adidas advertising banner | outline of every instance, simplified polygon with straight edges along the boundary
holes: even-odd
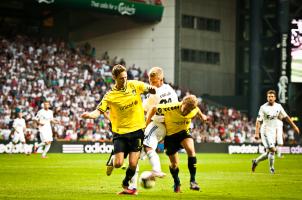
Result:
[[[83,142],[73,143],[58,141],[54,141],[51,145],[51,147],[49,151],[51,153],[87,153],[91,154],[94,153],[111,153],[113,149],[113,144],[111,143],[89,142]],[[24,153],[24,147],[26,151],[26,152],[33,153],[34,143],[26,144],[24,145],[20,143],[21,144],[12,145],[12,143],[0,143],[0,154],[5,153]],[[37,153],[42,153],[44,148],[40,147],[37,149]]]
[[[5,144],[1,144],[0,142],[0,154],[5,153],[24,153],[25,151],[29,153],[32,153],[33,151],[33,146],[35,145],[31,144],[26,144],[24,145],[20,143],[15,145],[11,144],[13,143]]]
[[[104,153],[109,154],[113,149],[113,143],[89,142],[73,142],[59,141],[55,141],[52,143],[49,153],[64,153],[68,154],[73,153],[104,154]],[[252,144],[243,144],[239,145],[231,144],[205,143],[195,143],[195,148],[197,153],[218,153],[241,154],[256,154],[263,153],[265,150],[262,145]],[[20,144],[12,145],[12,143],[6,143],[0,143],[0,154],[7,153],[24,153],[24,150],[29,153],[33,153],[34,143],[24,144],[26,145]],[[280,148],[282,154],[302,154],[302,146],[298,145],[299,146],[284,146]],[[42,153],[43,151],[42,147],[37,149],[37,153]]]
[[[231,154],[253,154],[264,153],[265,151],[265,150],[264,146],[260,145],[252,145],[245,144],[241,145],[229,145],[228,148],[228,153]],[[283,147],[278,147],[282,154],[302,154],[302,147],[300,146],[291,146],[293,147],[287,146],[281,146]]]
[[[113,145],[111,144],[101,143],[103,144],[97,143],[93,143],[95,144],[63,144],[62,147],[62,153],[111,153],[111,152],[113,149]]]

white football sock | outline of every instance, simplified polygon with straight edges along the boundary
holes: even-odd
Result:
[[[154,151],[156,150],[151,150],[147,152],[147,155],[149,159],[149,161],[152,167],[152,170],[156,172],[161,172],[161,167],[160,160],[158,154]]]
[[[46,144],[42,154],[43,157],[45,157],[50,148],[51,144]]]
[[[46,143],[44,142],[42,142],[38,144],[37,147],[46,146]]]
[[[137,165],[135,173],[133,177],[131,178],[130,183],[128,188],[131,189],[137,189],[138,188],[137,185],[138,179],[139,169],[139,165]]]
[[[266,152],[262,154],[257,158],[256,159],[256,164],[257,164],[262,161],[267,159],[268,157],[268,153]]]
[[[268,155],[270,168],[273,168],[274,170],[274,166],[275,154],[274,152],[270,152]]]
[[[277,156],[280,157],[282,156],[281,151],[281,146],[278,146],[277,149]]]

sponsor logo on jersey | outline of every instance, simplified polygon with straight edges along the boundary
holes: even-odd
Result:
[[[136,100],[131,103],[127,105],[121,107],[120,110],[122,111],[137,105],[138,103],[138,101]]]

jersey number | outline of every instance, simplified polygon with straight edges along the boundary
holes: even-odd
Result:
[[[164,104],[173,102],[172,101],[172,99],[170,98],[166,99],[164,99],[160,100],[159,104]]]

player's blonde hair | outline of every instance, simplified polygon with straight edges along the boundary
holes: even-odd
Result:
[[[193,108],[197,107],[198,103],[197,97],[194,95],[187,95],[189,96],[185,96],[182,101],[182,103],[187,105],[191,107],[195,107]]]
[[[162,68],[158,67],[152,67],[149,71],[148,76],[151,77],[157,77],[162,80],[163,80],[164,76],[164,74]]]
[[[119,74],[127,70],[126,69],[123,65],[122,65],[118,64],[114,66],[112,70],[112,73],[113,79],[116,79]]]

